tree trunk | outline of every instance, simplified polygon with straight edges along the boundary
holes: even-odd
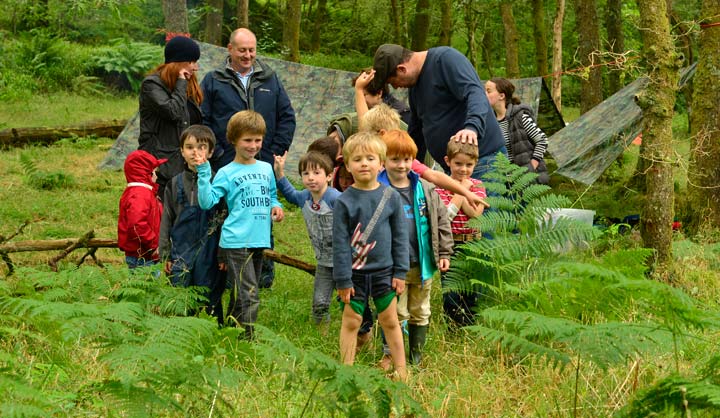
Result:
[[[189,33],[187,13],[186,0],[162,0],[162,6],[165,19],[165,28],[166,33],[178,33],[187,34]]]
[[[204,35],[205,42],[215,45],[221,45],[222,35],[223,11],[223,0],[208,0],[208,10],[206,16],[205,37]]]
[[[613,61],[620,59],[620,54],[625,53],[622,13],[622,0],[607,0],[605,20],[608,48],[613,54]],[[622,65],[611,65],[609,68],[608,78],[610,91],[608,93],[611,95],[618,91],[623,87],[623,83],[621,79],[621,74],[623,70]]]
[[[512,2],[502,1],[500,4],[500,11],[504,28],[504,33],[506,57],[506,77],[512,79],[520,77],[518,43],[519,45],[519,36],[512,11]]]
[[[307,7],[305,7],[304,11],[305,12],[301,14],[301,21],[304,20],[310,20],[311,16],[313,16],[313,7],[316,2],[316,0],[307,0]]]
[[[641,156],[648,164],[646,172],[646,200],[641,216],[641,232],[644,246],[655,249],[655,272],[660,276],[665,276],[672,261],[672,254],[671,250],[674,197],[672,162],[675,157],[672,140],[672,119],[678,80],[678,62],[667,16],[665,0],[638,0],[640,19],[640,31],[643,43],[642,53],[650,81],[647,87],[638,97],[638,105],[643,111],[643,138],[644,150]]]
[[[694,27],[694,22],[688,22],[679,17],[674,8],[672,0],[667,0],[668,15],[670,20],[670,23],[676,37],[678,46],[684,55],[684,61],[682,66],[691,66],[695,61],[694,52],[694,42],[697,38],[696,35],[697,31]],[[685,98],[685,102],[688,103],[688,113],[692,113],[692,108],[689,104],[693,102],[694,84],[691,78],[684,86],[681,91]],[[687,132],[692,132],[692,123],[689,121]]]
[[[393,42],[400,45],[403,45],[401,41],[401,31],[400,14],[399,9],[398,0],[390,0],[390,19],[392,28],[393,38]]]
[[[237,23],[237,28],[249,28],[249,0],[237,0],[237,7],[236,11]]]
[[[483,59],[486,65],[488,72],[489,78],[494,77],[494,73],[492,65],[492,58],[491,53],[493,45],[493,31],[485,31],[485,32],[481,41],[482,45],[482,49]]]
[[[430,4],[429,0],[417,0],[413,27],[412,44],[411,49],[414,51],[423,51],[427,49],[427,38],[430,22]]]
[[[449,46],[451,45],[453,24],[452,25],[453,17],[452,19],[453,4],[452,0],[441,0],[441,15],[440,32],[438,42],[439,45],[444,45]]]
[[[576,28],[578,35],[578,53],[582,66],[586,68],[587,78],[583,78],[581,82],[581,100],[580,113],[583,114],[598,104],[603,101],[602,88],[602,80],[601,67],[594,65],[599,63],[600,42],[598,18],[597,13],[596,0],[575,0],[576,20]]]
[[[477,45],[476,36],[479,13],[476,12],[473,7],[473,0],[468,0],[464,2],[464,19],[467,32],[467,43],[468,47],[467,54],[469,60],[474,67],[477,68]]]
[[[562,73],[562,45],[563,25],[565,9],[565,0],[558,0],[557,3],[555,16],[553,24],[553,56],[552,71],[553,75],[552,80],[552,97],[555,104],[560,112],[562,108]]]
[[[693,43],[693,37],[696,33],[696,29],[692,27],[693,22],[688,22],[683,20],[674,9],[674,2],[671,0],[666,1],[671,28],[674,30],[674,34],[677,38],[678,43],[684,55],[685,61],[682,66],[690,65],[694,62]]]
[[[324,24],[327,19],[327,0],[318,0],[318,2],[315,14],[315,18],[313,24],[313,31],[311,39],[310,51],[314,53],[319,51],[321,42],[321,35],[322,29]]]
[[[694,95],[692,103],[691,124],[692,129],[691,160],[688,172],[688,226],[691,233],[696,234],[707,229],[720,229],[720,166],[718,162],[720,158],[720,90],[716,73],[720,67],[720,26],[703,26],[703,24],[716,22],[720,12],[720,3],[716,0],[703,0],[700,14],[701,24],[698,65],[693,83],[702,94]]]
[[[406,17],[406,0],[399,0],[400,36],[400,45],[404,46],[408,46],[408,23]]]
[[[286,19],[285,19],[283,39],[286,41],[283,49],[283,56],[285,60],[293,62],[300,62],[299,40],[300,34],[301,0],[289,0],[287,3]]]
[[[544,0],[532,0],[532,7],[535,48],[536,64],[536,74],[539,76],[543,76],[548,74],[548,67],[547,44],[546,30],[544,8]]]

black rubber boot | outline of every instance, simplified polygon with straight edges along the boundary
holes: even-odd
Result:
[[[409,334],[408,338],[409,342],[409,364],[420,365],[422,358],[422,352],[426,342],[427,332],[429,325],[423,325],[425,326],[409,324],[408,329]]]

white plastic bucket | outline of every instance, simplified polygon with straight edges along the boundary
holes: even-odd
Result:
[[[554,224],[558,218],[563,217],[577,220],[588,225],[593,225],[595,211],[591,210],[579,209],[567,208],[555,209],[557,210],[550,211],[550,218]]]

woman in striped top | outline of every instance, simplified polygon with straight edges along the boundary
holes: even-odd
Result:
[[[521,104],[518,98],[514,96],[515,86],[508,80],[504,78],[493,78],[485,83],[486,93],[490,104],[493,108],[504,137],[510,161],[517,165],[526,167],[539,175],[538,182],[544,184],[548,184],[549,178],[544,158],[548,143],[546,135],[537,125],[533,116],[533,111],[530,106]]]

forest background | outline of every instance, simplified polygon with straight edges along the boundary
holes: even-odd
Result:
[[[354,370],[336,363],[337,323],[327,335],[310,326],[307,310],[311,288],[308,274],[281,266],[275,291],[262,294],[265,329],[257,346],[238,342],[233,329],[216,330],[208,318],[181,317],[199,303],[192,290],[173,289],[154,277],[127,277],[116,249],[96,252],[106,269],[75,269],[76,257],[60,262],[60,274],[48,273],[46,253],[12,255],[20,269],[12,276],[6,265],[0,293],[2,416],[90,415],[198,415],[238,413],[249,416],[385,415],[406,412],[436,416],[559,416],[716,414],[720,405],[717,346],[718,310],[718,149],[718,26],[720,7],[716,1],[639,0],[505,1],[352,0],[269,1],[19,0],[0,4],[0,129],[78,124],[94,119],[125,119],[136,111],[139,81],[160,62],[166,33],[190,33],[196,39],[224,46],[232,29],[247,25],[257,34],[259,53],[313,65],[356,71],[370,65],[376,46],[392,41],[416,50],[450,44],[468,56],[482,78],[543,76],[568,122],[638,77],[648,76],[652,83],[637,101],[647,116],[642,148],[631,146],[593,187],[555,177],[552,200],[528,195],[529,207],[581,207],[595,210],[605,225],[590,232],[561,226],[554,236],[535,230],[532,212],[514,206],[507,211],[516,224],[490,218],[487,228],[520,228],[534,239],[507,238],[506,248],[473,248],[489,277],[473,275],[479,268],[466,259],[464,275],[492,287],[493,298],[481,308],[477,326],[461,334],[448,333],[441,315],[435,315],[426,366],[406,385],[388,381],[370,366],[378,359],[377,347],[363,354]],[[76,237],[91,229],[100,237],[114,237],[118,198],[125,184],[121,173],[95,171],[113,139],[76,136],[53,145],[3,150],[0,241]],[[278,244],[282,252],[313,262],[299,211],[291,211]],[[698,61],[695,83],[681,93],[674,88],[672,72]],[[570,253],[556,252],[569,238],[590,242]],[[639,227],[611,221],[639,213]],[[433,309],[439,308],[439,290],[433,295]],[[528,187],[517,174],[518,191]],[[673,218],[684,226],[673,233]]]

